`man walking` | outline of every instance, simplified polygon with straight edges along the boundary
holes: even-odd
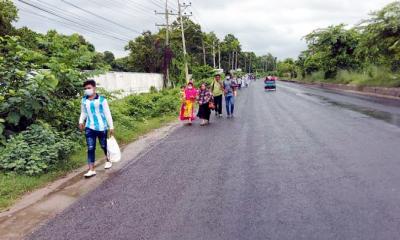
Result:
[[[220,74],[216,74],[213,82],[211,86],[211,90],[214,97],[215,111],[215,115],[218,117],[222,117],[222,101],[224,90],[223,84],[222,84],[221,80],[221,76]]]
[[[99,139],[99,143],[107,158],[107,161],[105,165],[105,169],[110,169],[112,165],[107,156],[107,138],[108,130],[110,131],[110,135],[114,135],[114,130],[113,121],[107,100],[103,96],[99,96],[96,92],[96,82],[93,80],[88,80],[83,84],[85,96],[82,98],[81,105],[81,113],[79,121],[79,127],[81,131],[85,130],[86,140],[87,144],[88,172],[84,175],[87,179],[96,175],[94,168],[95,163],[96,143],[97,138]]]
[[[226,104],[227,118],[232,118],[234,113],[234,102],[235,98],[234,93],[236,86],[236,84],[234,80],[233,81],[230,73],[227,73],[226,78],[223,85],[224,86],[225,102]]]

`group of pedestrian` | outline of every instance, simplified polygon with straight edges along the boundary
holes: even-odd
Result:
[[[215,111],[215,115],[219,118],[223,117],[223,99],[225,99],[227,118],[233,118],[236,92],[239,86],[238,82],[228,73],[224,81],[221,80],[221,74],[216,74],[212,83],[209,87],[205,82],[201,84],[197,91],[192,80],[186,86],[182,87],[182,102],[180,114],[180,120],[186,122],[190,126],[197,116],[201,121],[201,126],[209,125],[210,119],[211,111]],[[196,116],[195,114],[195,108],[196,102],[198,105],[198,111]]]
[[[110,109],[106,98],[98,94],[96,90],[96,82],[93,80],[87,80],[83,85],[84,91],[84,95],[81,101],[81,114],[79,120],[79,128],[85,134],[87,146],[88,171],[84,176],[88,178],[92,177],[96,175],[95,167],[96,147],[96,142],[99,141],[101,147],[106,157],[105,169],[110,169],[112,164],[107,153],[107,138],[114,135],[114,125]],[[227,117],[232,119],[234,111],[234,105],[236,93],[238,86],[237,82],[228,73],[225,80],[221,82],[221,75],[217,73],[210,87],[204,82],[197,91],[192,80],[186,86],[182,88],[182,104],[179,118],[183,121],[187,121],[190,126],[197,116],[201,121],[201,126],[208,125],[210,120],[211,111],[214,110],[217,117],[222,118],[222,110],[223,98],[225,98]],[[198,105],[198,111],[195,117],[195,112],[196,102]]]

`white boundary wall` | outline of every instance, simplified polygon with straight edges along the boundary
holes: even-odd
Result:
[[[125,96],[132,94],[139,93],[145,93],[149,92],[150,88],[154,86],[157,90],[161,90],[163,86],[163,74],[147,73],[143,73],[121,72],[108,72],[108,73],[93,77],[99,87],[101,87],[109,91],[123,91],[122,95]]]

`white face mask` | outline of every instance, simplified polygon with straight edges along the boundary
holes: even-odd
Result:
[[[89,96],[89,97],[94,95],[94,89],[88,89],[84,90],[84,92],[85,96]]]
[[[229,79],[232,77],[228,76],[226,78],[227,80],[231,80]]]
[[[188,88],[189,89],[193,89],[193,86],[189,85]]]

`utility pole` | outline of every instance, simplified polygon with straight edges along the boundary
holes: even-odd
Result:
[[[232,62],[231,64],[232,55],[233,54],[229,53],[229,58],[228,63],[229,61],[228,68],[229,73],[232,69]]]
[[[203,64],[206,65],[207,65],[206,56],[206,52],[204,43],[204,39],[202,39],[202,44],[203,58]]]
[[[221,69],[221,55],[220,44],[218,44],[218,51],[219,59],[218,57],[219,61],[219,69]]]
[[[164,58],[167,57],[167,51],[169,51],[169,33],[170,29],[169,18],[170,15],[176,15],[178,14],[169,11],[168,6],[168,0],[166,0],[165,5],[165,12],[163,13],[157,13],[159,12],[155,11],[156,14],[161,15],[165,15],[166,24],[156,24],[156,26],[161,27],[165,27],[166,29],[166,34],[165,47]],[[166,60],[166,63],[164,87],[167,87],[170,83],[169,68],[169,64]]]
[[[216,59],[215,44],[215,40],[213,40],[212,52],[213,56],[213,66],[215,70],[216,68]]]
[[[236,51],[236,57],[235,70],[239,69],[238,68],[238,51]]]
[[[234,61],[235,57],[235,51],[233,51],[232,54],[232,60],[231,65],[231,69],[234,70],[234,65],[235,59]]]
[[[246,53],[244,56],[244,64],[245,62],[244,72],[247,72],[247,62]]]
[[[186,82],[189,82],[189,72],[187,58],[187,54],[185,36],[183,22],[183,18],[182,9],[186,9],[187,7],[191,6],[191,3],[188,5],[184,3],[182,4],[181,5],[180,0],[177,0],[178,4],[178,13],[180,21],[181,29],[182,40],[184,59],[184,63]],[[188,16],[190,15],[186,15],[184,16]]]
[[[249,75],[251,73],[252,67],[252,59],[250,55],[249,71]]]

